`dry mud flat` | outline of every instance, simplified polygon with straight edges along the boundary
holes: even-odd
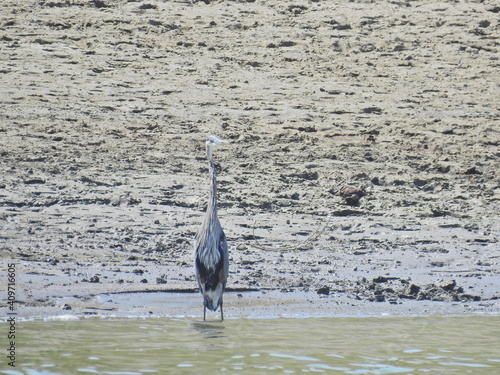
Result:
[[[16,261],[20,312],[28,316],[59,313],[102,314],[133,311],[134,298],[119,298],[143,291],[193,292],[192,244],[207,198],[207,171],[202,138],[211,133],[231,141],[215,155],[220,166],[220,217],[230,243],[231,261],[227,307],[245,305],[255,291],[288,303],[258,304],[232,312],[243,314],[268,309],[279,313],[294,305],[298,311],[365,313],[499,312],[499,99],[498,7],[491,2],[337,2],[323,1],[284,3],[276,1],[179,2],[173,1],[5,1],[0,6],[0,212],[2,265]],[[175,313],[197,307],[171,302],[149,310],[146,303],[140,312]],[[360,200],[340,196],[346,185],[366,192]],[[185,294],[183,301],[194,300],[195,294]]]

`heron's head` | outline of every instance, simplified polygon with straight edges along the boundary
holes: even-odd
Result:
[[[208,154],[211,155],[213,151],[219,144],[224,143],[228,143],[228,141],[217,138],[219,137],[214,136],[210,136],[206,138],[206,146]]]

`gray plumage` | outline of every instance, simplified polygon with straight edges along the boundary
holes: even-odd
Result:
[[[214,312],[220,305],[221,317],[223,321],[223,295],[225,288],[227,279],[229,264],[229,256],[226,238],[217,216],[217,192],[216,171],[213,159],[213,152],[220,143],[227,142],[214,136],[211,136],[206,139],[206,148],[209,165],[210,175],[210,194],[205,218],[196,236],[195,243],[195,267],[196,277],[200,291],[203,296],[203,300],[204,310],[203,315],[205,321],[206,315],[206,308]]]

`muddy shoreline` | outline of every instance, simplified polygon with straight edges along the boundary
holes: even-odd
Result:
[[[143,314],[195,316],[202,297],[196,294],[192,262],[194,236],[204,214],[209,189],[203,139],[211,133],[230,141],[215,154],[219,170],[219,216],[229,242],[231,261],[226,308],[229,316],[278,315],[464,314],[500,312],[499,129],[498,8],[489,3],[412,2],[367,4],[360,2],[299,2],[289,5],[274,1],[245,2],[123,1],[6,1],[0,9],[0,119],[0,262],[3,269],[15,261],[19,313],[24,316]]]

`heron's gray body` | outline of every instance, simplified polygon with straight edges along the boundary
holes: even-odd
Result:
[[[213,151],[216,145],[222,141],[215,137],[209,137],[207,140],[207,154],[209,162],[210,174],[210,195],[206,215],[195,239],[195,265],[196,277],[200,291],[204,299],[204,321],[205,319],[206,308],[214,312],[220,305],[221,311],[221,319],[223,319],[223,295],[225,288],[227,279],[229,264],[229,256],[226,238],[217,216],[217,197],[216,174],[215,166],[213,160]]]

